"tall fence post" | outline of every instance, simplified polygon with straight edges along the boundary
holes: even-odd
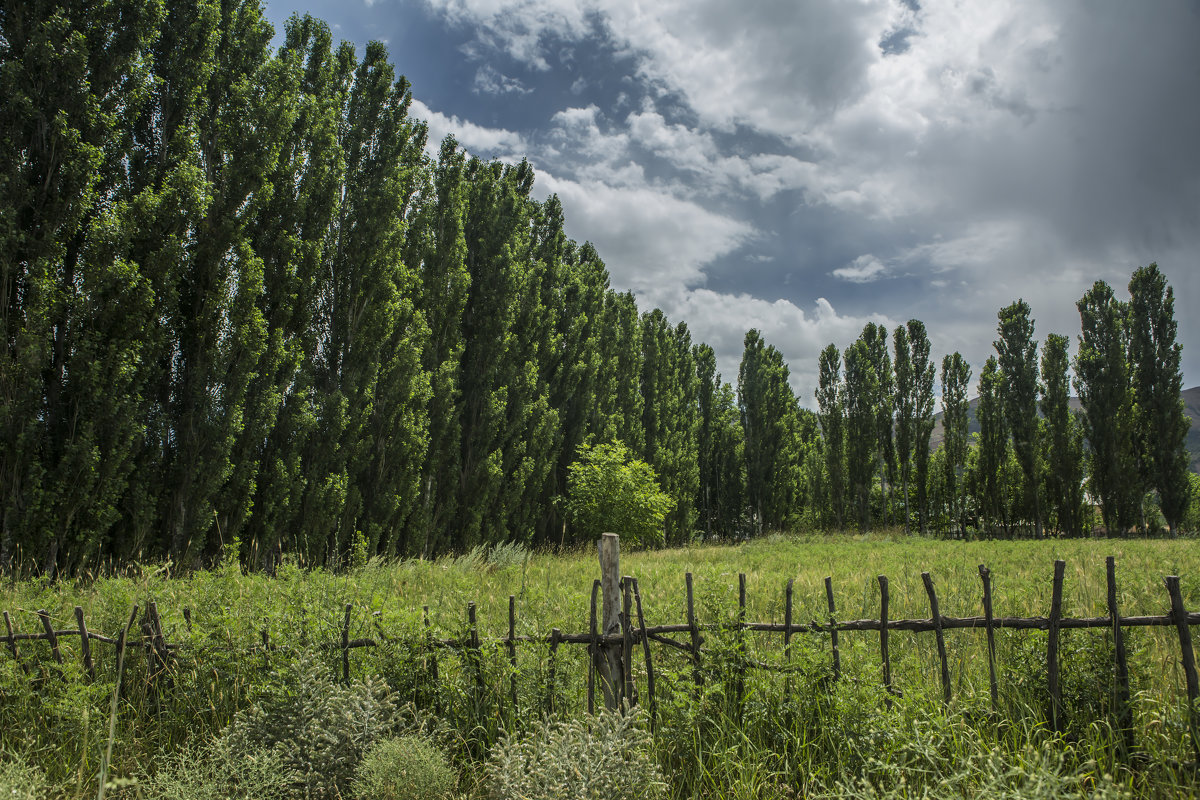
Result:
[[[1181,653],[1188,698],[1188,718],[1194,753],[1200,763],[1200,720],[1198,714],[1197,702],[1200,697],[1200,680],[1197,675],[1197,670],[1188,622],[1188,615],[1184,607],[1178,576],[1166,576],[1165,583],[1170,595],[1172,615],[1176,626],[1181,647]]]
[[[883,680],[885,691],[885,700],[887,707],[891,707],[892,684],[889,655],[888,630],[889,592],[888,579],[885,575],[878,575],[881,596],[880,603],[880,640]]]
[[[825,576],[824,583],[826,591],[831,639],[831,645],[833,664],[832,678],[835,683],[839,680],[841,670],[837,623],[835,617],[836,611],[831,576]]]
[[[990,570],[984,565],[980,563],[978,570],[983,586],[983,604],[985,616],[985,625],[988,653],[989,681],[989,690],[993,710],[997,710],[999,706],[996,670],[996,657],[995,634]]]
[[[703,683],[703,674],[701,670],[701,656],[700,649],[702,641],[695,613],[694,600],[693,575],[688,571],[685,575],[686,595],[686,612],[691,644],[691,654],[693,666],[693,689],[695,697],[699,697],[700,688]]]
[[[600,674],[606,709],[617,710],[621,708],[625,679],[622,655],[623,646],[609,644],[609,637],[621,635],[621,610],[622,602],[620,586],[619,537],[614,533],[603,533],[598,544],[601,571],[602,605],[603,610],[601,626],[603,659]]]
[[[951,686],[941,617],[936,592],[929,572],[922,572],[922,579],[929,599],[940,665],[940,671],[944,703],[949,704],[951,700]]]
[[[1116,698],[1118,725],[1122,738],[1122,745],[1127,755],[1134,747],[1133,738],[1131,700],[1126,647],[1119,615],[1115,574],[1115,560],[1113,556],[1107,556],[1106,563],[1107,603],[1114,640],[1114,676],[1116,684]]]
[[[1050,616],[1048,624],[1048,639],[1046,665],[1051,707],[1051,730],[1057,733],[1061,731],[1061,693],[1059,683],[1059,665],[1058,652],[1062,597],[1065,562],[1057,559],[1054,563],[1054,572]]]

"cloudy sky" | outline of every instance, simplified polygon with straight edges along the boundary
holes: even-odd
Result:
[[[643,309],[658,306],[716,349],[725,379],[735,383],[744,332],[754,326],[786,356],[801,400],[812,407],[818,353],[826,344],[849,345],[868,320],[893,326],[915,316],[928,325],[936,358],[958,349],[978,371],[992,349],[998,309],[1021,296],[1031,303],[1038,339],[1051,332],[1079,335],[1076,301],[1097,278],[1110,282],[1123,297],[1132,269],[1156,260],[1175,290],[1186,387],[1200,382],[1200,3],[1189,0],[1144,2],[850,0],[266,0],[277,28],[295,11],[328,20],[337,37],[361,44],[379,38],[414,87],[414,114],[428,121],[433,142],[450,132],[472,153],[512,161],[526,156],[538,171],[538,197],[559,194],[571,237],[596,244],[617,289],[633,289]]]

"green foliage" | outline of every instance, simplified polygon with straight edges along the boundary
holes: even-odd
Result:
[[[1188,458],[1184,444],[1189,425],[1180,396],[1182,387],[1181,346],[1176,340],[1177,325],[1173,310],[1173,292],[1156,264],[1135,270],[1130,282],[1130,376],[1134,398],[1137,442],[1141,454],[1140,469],[1146,489],[1157,492],[1161,510],[1173,535],[1177,532],[1188,503]]]
[[[1086,423],[1085,432],[1090,452],[1089,465],[1089,493],[1100,503],[1105,527],[1110,534],[1127,531],[1136,524],[1143,492],[1139,480],[1130,479],[1138,474],[1134,401],[1130,387],[1127,354],[1129,348],[1128,305],[1116,299],[1107,283],[1098,280],[1078,302],[1082,332],[1075,361],[1075,386],[1082,404]]]
[[[970,366],[960,353],[956,352],[943,358],[941,374],[942,386],[943,423],[945,432],[943,476],[950,507],[950,518],[961,534],[965,534],[965,525],[963,504],[962,479],[967,459],[967,437],[968,409],[967,389],[970,379]]]
[[[445,755],[434,742],[422,736],[406,735],[380,740],[369,748],[355,770],[351,796],[365,800],[439,800],[449,796],[456,784],[456,774],[449,764]]]
[[[758,331],[752,329],[745,335],[743,357],[739,368],[738,385],[739,407],[745,440],[746,482],[747,500],[760,533],[764,530],[782,530],[799,513],[803,438],[798,417],[798,407],[789,383],[789,372],[781,353],[773,346],[767,344]]]
[[[634,459],[621,442],[593,446],[583,445],[579,448],[577,461],[568,469],[567,511],[579,537],[588,540],[595,540],[602,532],[616,532],[632,546],[661,544],[664,537],[664,521],[674,506],[674,499],[660,490],[654,470],[644,462]]]
[[[605,712],[595,717],[562,722],[545,722],[525,737],[507,737],[495,747],[488,765],[490,796],[496,800],[566,800],[575,798],[624,800],[664,798],[668,787],[651,755],[651,738],[639,715]]]
[[[315,660],[304,656],[279,674],[277,680],[253,706],[236,717],[225,735],[225,745],[235,758],[248,758],[265,752],[274,754],[288,773],[288,796],[310,798],[337,798],[346,792],[357,764],[372,745],[393,731],[397,722],[397,709],[386,685],[372,678],[346,685],[335,682]]]
[[[188,746],[165,756],[154,773],[139,778],[136,784],[140,796],[150,800],[282,800],[297,796],[293,788],[294,777],[289,771],[283,759],[275,749],[241,752],[232,750],[228,739],[219,739],[206,746]]]
[[[1037,366],[1037,343],[1033,338],[1034,324],[1030,317],[1031,309],[1025,301],[1019,300],[998,312],[998,333],[1000,337],[994,344],[997,353],[1000,372],[1003,376],[1002,391],[1004,413],[1013,447],[1024,476],[1022,518],[1033,521],[1037,538],[1043,536],[1043,524],[1038,487],[1040,470],[1038,441],[1037,398],[1038,377]]]
[[[0,752],[0,798],[7,800],[42,800],[46,795],[47,789],[43,772],[29,764],[21,757]]]

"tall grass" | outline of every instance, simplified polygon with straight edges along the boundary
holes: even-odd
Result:
[[[1066,728],[1056,735],[1047,730],[1043,632],[999,632],[1000,708],[989,706],[984,638],[978,630],[946,632],[954,696],[948,708],[941,703],[933,635],[896,632],[891,637],[892,672],[901,696],[888,704],[880,686],[878,633],[842,633],[842,680],[833,682],[827,634],[795,635],[790,673],[750,671],[742,700],[735,693],[737,650],[730,633],[705,633],[702,688],[692,686],[692,664],[682,653],[655,645],[660,715],[652,747],[674,797],[947,796],[1064,796],[1127,792],[1143,796],[1195,791],[1176,637],[1170,629],[1130,629],[1137,753],[1122,754],[1113,704],[1111,634],[1101,631],[1066,631],[1061,647]],[[579,717],[585,706],[586,652],[576,645],[558,648],[552,684],[547,647],[525,644],[517,651],[518,709],[509,702],[510,669],[504,649],[486,645],[479,662],[424,647],[423,605],[436,638],[465,636],[467,602],[475,602],[484,640],[507,634],[508,595],[516,596],[517,634],[584,631],[590,586],[598,571],[594,551],[530,554],[511,547],[430,561],[371,562],[342,575],[284,565],[275,577],[243,573],[231,558],[212,571],[175,576],[170,565],[144,566],[116,575],[56,584],[32,579],[0,586],[0,605],[24,631],[34,630],[33,610],[46,608],[59,629],[73,627],[73,606],[84,606],[89,629],[112,636],[126,624],[132,604],[156,600],[167,640],[181,646],[167,675],[150,676],[142,653],[131,651],[116,720],[110,771],[115,796],[140,796],[130,781],[154,773],[170,754],[206,746],[274,686],[281,664],[308,652],[336,677],[341,653],[321,646],[340,640],[345,603],[353,606],[350,638],[375,638],[381,646],[351,652],[352,677],[382,677],[397,697],[441,716],[464,776],[474,776],[504,735],[526,729],[552,712],[555,718]],[[933,573],[943,615],[981,614],[978,563],[992,568],[996,615],[1038,616],[1048,613],[1053,559],[1068,562],[1063,612],[1070,617],[1105,615],[1104,556],[1116,556],[1122,614],[1162,614],[1169,607],[1161,576],[1180,574],[1188,609],[1200,610],[1200,559],[1193,542],[1153,540],[950,542],[901,537],[769,537],[734,547],[703,546],[622,554],[622,571],[639,578],[648,625],[685,621],[683,572],[694,572],[701,622],[734,621],[739,571],[748,577],[748,620],[783,622],[785,582],[793,578],[796,622],[827,618],[823,577],[832,575],[840,619],[878,617],[878,574],[891,578],[891,618],[930,616],[921,571]],[[112,647],[96,643],[97,678],[90,682],[79,663],[78,639],[63,639],[64,665],[53,664],[46,643],[22,642],[20,664],[0,652],[0,748],[39,768],[56,796],[95,797],[117,670]],[[749,658],[782,665],[781,637],[746,635]],[[468,777],[459,783],[469,795],[486,788]],[[634,674],[645,685],[640,656]],[[436,655],[439,680],[429,670]]]

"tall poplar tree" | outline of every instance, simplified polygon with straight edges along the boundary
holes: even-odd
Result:
[[[999,367],[1004,377],[1004,409],[1015,452],[1024,476],[1024,506],[1035,527],[1036,538],[1042,538],[1043,532],[1039,493],[1039,462],[1037,402],[1037,345],[1033,337],[1034,325],[1030,317],[1030,307],[1024,300],[1018,300],[998,312],[998,331],[1000,338],[994,343],[998,356]]]
[[[965,488],[961,479],[967,462],[969,404],[966,391],[970,381],[970,367],[959,352],[943,357],[941,375],[945,457],[944,464],[944,483],[952,522],[957,524],[960,535],[965,536],[964,502]]]
[[[1188,504],[1188,459],[1184,443],[1189,424],[1181,397],[1182,379],[1180,367],[1181,347],[1176,340],[1177,325],[1174,316],[1174,293],[1155,263],[1135,270],[1130,282],[1130,374],[1135,410],[1136,440],[1141,457],[1140,464],[1145,487],[1157,492],[1161,509],[1172,537],[1176,536]]]
[[[1003,521],[1007,531],[1008,523],[1003,488],[1002,474],[1009,457],[1008,434],[1003,406],[1003,380],[996,357],[990,355],[981,373],[978,389],[979,397],[977,416],[980,426],[978,453],[978,485],[976,489],[980,508],[981,522],[991,533],[999,521]]]
[[[1141,486],[1138,480],[1138,461],[1135,449],[1136,425],[1133,396],[1130,387],[1127,354],[1129,350],[1127,305],[1116,299],[1110,285],[1098,280],[1078,302],[1082,330],[1075,362],[1075,383],[1083,408],[1087,441],[1090,449],[1089,490],[1100,504],[1105,526],[1110,535],[1115,532],[1125,533],[1138,522],[1141,500]]]
[[[1083,534],[1083,452],[1082,429],[1069,407],[1068,349],[1069,339],[1065,336],[1050,333],[1046,338],[1041,361],[1041,412],[1045,429],[1043,460],[1046,466],[1047,498],[1058,530],[1068,536],[1078,536]]]
[[[847,479],[849,490],[857,508],[860,532],[864,532],[870,527],[870,496],[874,470],[877,440],[875,428],[877,417],[874,400],[877,395],[879,382],[867,344],[861,336],[845,350],[843,357],[845,378],[846,446]]]
[[[137,446],[138,362],[147,355],[141,343],[153,298],[124,245],[142,223],[140,203],[148,202],[126,170],[135,150],[128,131],[144,108],[151,85],[151,55],[164,11],[158,3],[127,0],[96,4],[7,3],[0,40],[0,146],[0,318],[6,345],[0,360],[0,570],[12,564],[14,556],[53,575],[103,551],[119,510]]]
[[[645,460],[652,465],[659,476],[662,489],[675,500],[676,506],[666,520],[668,542],[680,542],[691,536],[696,519],[695,500],[699,488],[698,417],[698,382],[690,335],[685,323],[672,327],[662,311],[655,309],[642,315],[641,336],[643,357],[641,386],[645,402],[642,418],[645,437]]]
[[[896,450],[899,463],[904,500],[905,518],[905,532],[909,532],[912,469],[915,461],[918,496],[917,506],[921,531],[925,529],[927,499],[924,492],[928,467],[929,441],[933,426],[933,386],[934,368],[929,358],[931,347],[922,321],[912,319],[904,326],[898,326],[894,333],[896,394]]]
[[[795,509],[799,469],[797,410],[795,398],[788,381],[788,371],[781,354],[774,346],[768,345],[757,330],[752,329],[746,333],[738,380],[738,396],[744,435],[747,478],[747,498],[759,529],[781,529]]]
[[[830,343],[819,355],[818,388],[816,394],[819,411],[819,421],[823,442],[822,451],[824,459],[828,500],[836,527],[842,529],[844,522],[846,495],[846,417],[844,391],[841,379],[841,356],[835,344]]]

